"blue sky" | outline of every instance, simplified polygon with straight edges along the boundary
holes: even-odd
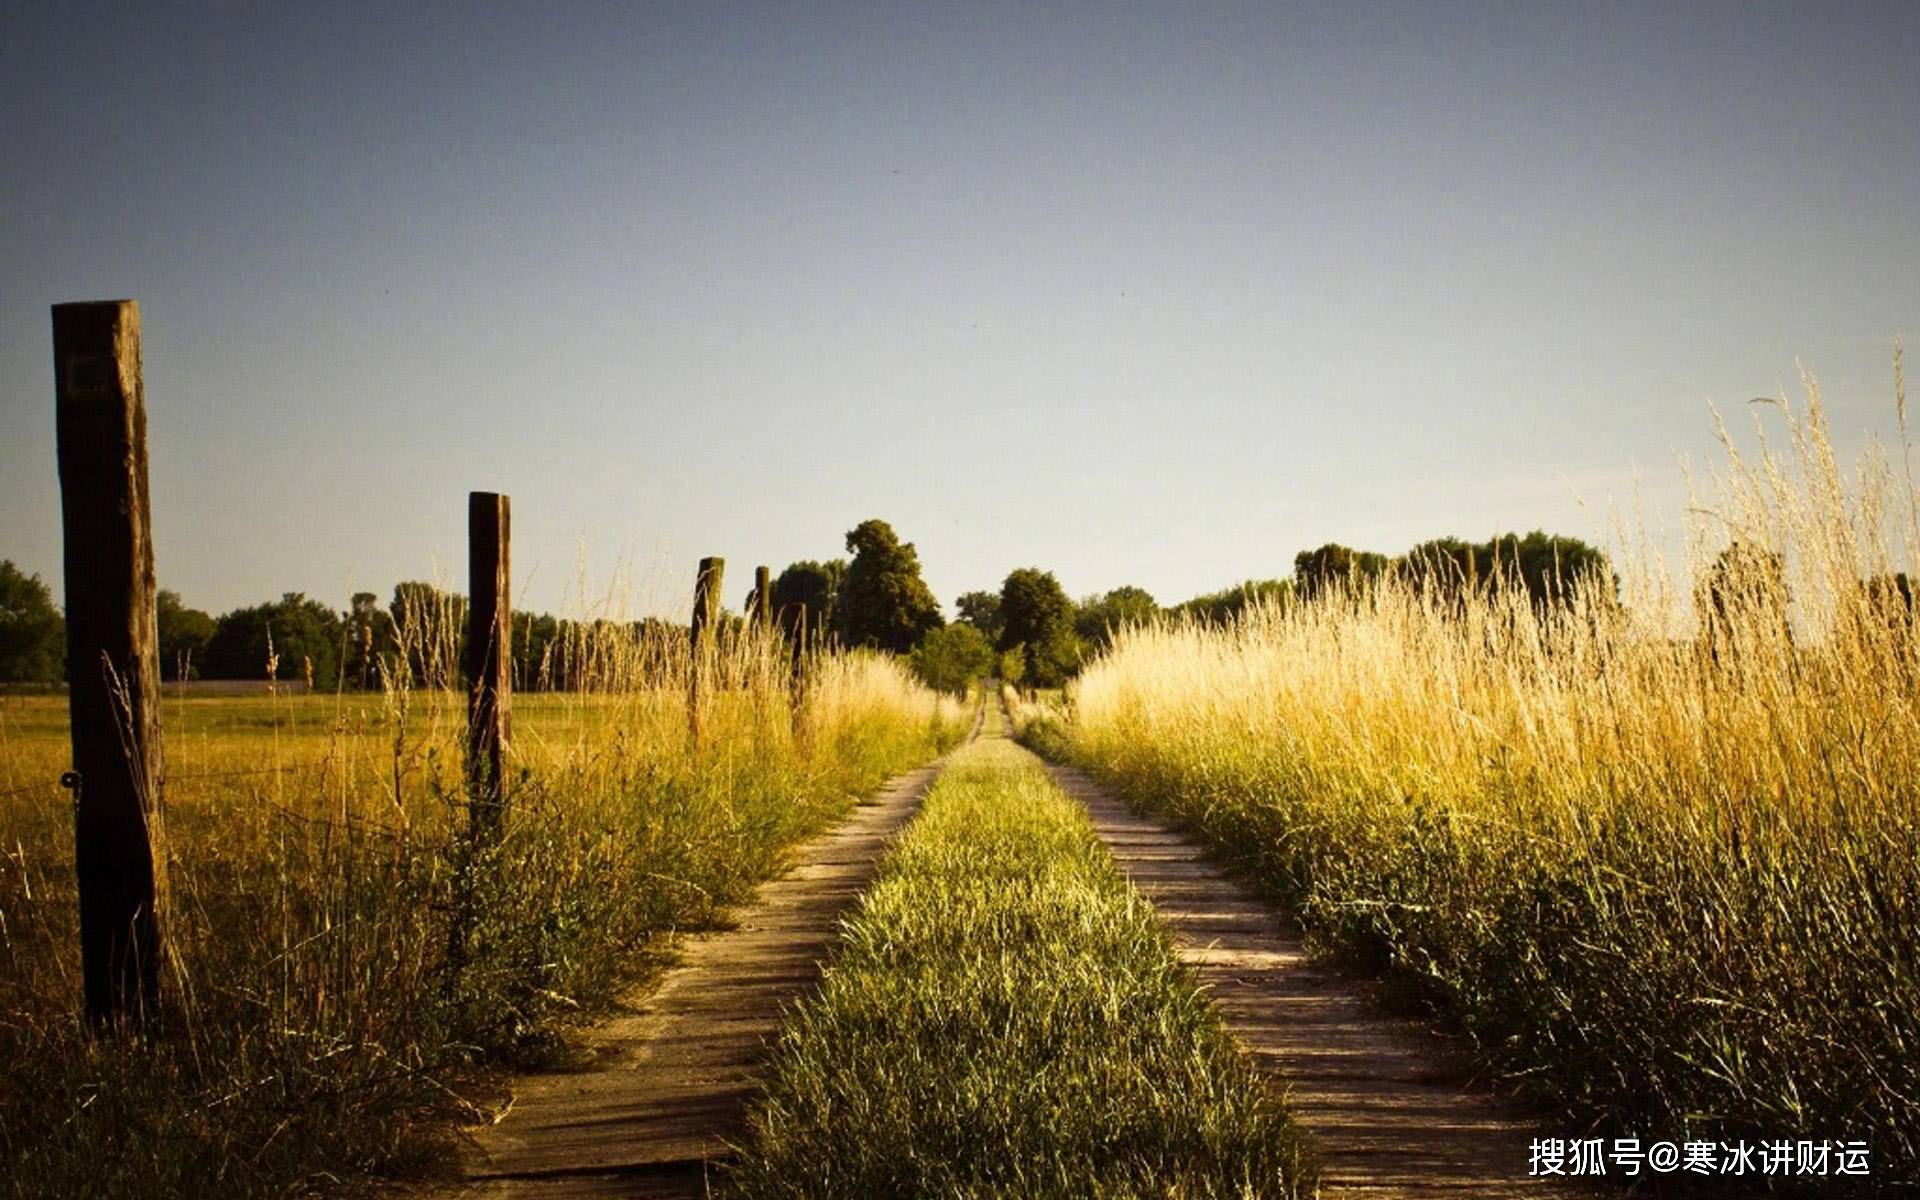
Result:
[[[1893,435],[1891,338],[1920,331],[1920,5],[1883,5],[554,4],[8,6],[0,21],[0,519],[0,554],[59,584],[49,303],[132,295],[143,307],[156,543],[162,584],[215,611],[299,589],[331,601],[439,572],[463,580],[465,492],[510,492],[521,604],[561,607],[585,563],[591,594],[624,564],[643,608],[678,604],[700,554],[726,555],[739,597],[752,565],[839,554],[844,530],[879,515],[915,544],[943,602],[1027,564],[1054,570],[1075,595],[1135,582],[1170,602],[1250,576],[1285,575],[1296,552],[1331,539],[1392,553],[1429,537],[1538,527],[1597,538],[1637,477],[1661,521],[1681,524],[1678,456],[1713,457],[1707,406],[1797,390],[1797,362],[1820,376],[1842,446]]]

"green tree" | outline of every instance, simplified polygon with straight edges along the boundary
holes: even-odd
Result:
[[[1579,539],[1555,535],[1536,530],[1522,536],[1510,533],[1494,537],[1484,548],[1498,587],[1519,583],[1537,608],[1568,604],[1582,589],[1598,586],[1615,595],[1619,584],[1610,575],[1605,553]]]
[[[0,560],[0,683],[57,683],[64,678],[66,653],[64,616],[54,602],[51,591],[38,575],[25,574],[10,561]]]
[[[1113,632],[1126,627],[1146,624],[1160,615],[1160,608],[1152,595],[1144,589],[1129,585],[1115,588],[1105,593],[1088,597],[1078,606],[1074,629],[1082,642],[1094,652],[1103,651],[1110,645]]]
[[[847,562],[843,559],[834,559],[824,563],[811,560],[797,561],[786,567],[774,581],[772,587],[772,606],[776,622],[790,639],[796,635],[804,611],[807,628],[814,633],[831,626],[837,595],[847,572]]]
[[[1300,552],[1296,557],[1294,567],[1295,584],[1302,598],[1310,601],[1337,588],[1349,590],[1361,588],[1387,571],[1392,563],[1387,556],[1372,552],[1358,551],[1336,543],[1327,543],[1314,550]]]
[[[1695,601],[1702,637],[1715,664],[1734,664],[1743,653],[1751,653],[1776,636],[1784,644],[1792,643],[1788,614],[1789,595],[1784,556],[1770,549],[1735,540],[1718,555],[1695,587]]]
[[[286,593],[280,600],[222,614],[206,647],[206,678],[302,680],[310,662],[315,689],[328,689],[337,685],[347,629],[337,611],[300,593]]]
[[[382,682],[381,661],[393,662],[398,647],[392,616],[380,603],[375,592],[358,592],[351,597],[349,609],[344,618],[345,635],[344,680],[350,686],[362,688],[379,687]]]
[[[847,533],[846,546],[853,556],[835,600],[833,630],[843,646],[877,648],[904,654],[917,645],[928,632],[945,624],[937,602],[921,577],[917,553],[911,543],[902,543],[886,522],[872,518]]]
[[[1073,628],[1075,609],[1054,574],[1033,568],[1022,568],[1011,572],[1002,585],[1000,611],[1004,622],[998,649],[1004,651],[1018,645],[1024,648],[1026,682],[1037,687],[1057,687],[1078,669],[1082,650]]]
[[[512,638],[511,649],[513,685],[518,690],[551,690],[557,686],[556,673],[561,664],[556,662],[563,624],[549,613],[536,614],[516,611],[512,613]]]
[[[1398,564],[1402,574],[1419,593],[1441,597],[1457,606],[1470,592],[1522,587],[1537,610],[1568,604],[1584,590],[1598,586],[1617,598],[1618,580],[1610,575],[1605,554],[1579,539],[1553,535],[1537,530],[1523,536],[1511,533],[1498,535],[1484,543],[1471,543],[1452,537],[1431,540],[1411,548]]]
[[[405,581],[396,584],[388,612],[395,632],[397,666],[409,670],[412,681],[426,687],[448,689],[457,686],[465,653],[467,602],[465,595],[443,591],[429,582]]]
[[[1026,655],[1024,646],[1016,645],[1000,653],[996,673],[1003,683],[1017,687],[1026,679]]]
[[[993,649],[984,635],[971,624],[956,622],[929,632],[910,655],[910,665],[929,687],[957,694],[964,694],[969,686],[992,671],[996,661]]]
[[[1239,585],[1194,597],[1174,607],[1171,612],[1211,626],[1223,626],[1231,623],[1250,607],[1257,604],[1281,606],[1291,603],[1296,592],[1292,580],[1248,580]]]
[[[1399,561],[1397,571],[1415,593],[1438,604],[1442,610],[1457,615],[1463,612],[1467,598],[1481,590],[1492,569],[1487,547],[1449,536],[1423,542],[1411,548]]]
[[[992,642],[998,643],[1003,626],[1000,609],[1000,595],[995,592],[979,590],[966,593],[958,597],[956,604],[958,619],[974,626]]]
[[[178,593],[163,588],[156,595],[159,658],[163,678],[170,681],[190,679],[202,674],[206,648],[216,629],[214,618],[206,612],[185,607]]]

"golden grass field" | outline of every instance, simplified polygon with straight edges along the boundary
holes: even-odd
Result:
[[[489,1102],[488,1069],[556,1051],[555,1033],[664,961],[674,931],[708,924],[776,865],[783,847],[829,820],[886,777],[929,758],[965,732],[959,707],[920,688],[893,660],[863,653],[818,658],[797,721],[792,715],[783,648],[747,637],[710,665],[702,741],[689,739],[685,663],[646,689],[515,697],[510,821],[499,847],[482,852],[466,842],[461,760],[465,698],[391,682],[383,692],[164,700],[167,1026],[145,1045],[90,1041],[78,1019],[79,971],[70,799],[52,783],[67,763],[65,697],[0,698],[0,1133],[13,1194],[268,1194],[363,1187],[369,1175],[431,1161],[453,1117],[476,1115]],[[457,970],[447,954],[456,876],[471,890],[477,915]],[[609,663],[672,660],[632,639],[605,647]]]
[[[1729,532],[1783,556],[1790,604],[1768,579],[1733,580],[1719,615],[1691,629],[1690,600],[1651,559],[1622,556],[1624,606],[1602,581],[1572,604],[1542,610],[1515,587],[1441,597],[1393,578],[1315,603],[1263,608],[1228,628],[1167,621],[1128,632],[1070,688],[1063,710],[1069,751],[1142,802],[1185,821],[1301,914],[1322,944],[1392,974],[1453,1016],[1503,1074],[1604,1128],[1653,1138],[1718,1133],[1870,1141],[1876,1173],[1912,1179],[1920,1165],[1920,652],[1911,606],[1862,582],[1919,559],[1910,474],[1878,458],[1851,473],[1837,466],[1815,389],[1806,410],[1786,412],[1787,446],[1752,460],[1733,455],[1710,498],[1694,574],[1703,577]]]

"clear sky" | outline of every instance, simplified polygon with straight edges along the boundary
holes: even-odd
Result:
[[[1663,521],[1680,521],[1677,455],[1711,457],[1707,405],[1797,390],[1796,359],[1822,379],[1842,443],[1893,430],[1891,337],[1920,334],[1920,4],[1457,5],[481,3],[121,5],[13,2],[0,17],[0,552],[61,589],[48,304],[130,295],[143,307],[155,532],[162,583],[214,612],[298,589],[333,602],[434,572],[463,583],[465,492],[513,495],[517,600],[558,608],[583,551],[592,590],[625,562],[646,597],[687,591],[698,555],[726,555],[734,604],[752,565],[839,554],[844,530],[879,515],[915,544],[943,602],[1026,564],[1054,570],[1074,595],[1135,582],[1169,602],[1248,577],[1287,574],[1295,552],[1331,539],[1391,553],[1428,537],[1534,528],[1601,537],[1607,499],[1629,500],[1636,469]]]

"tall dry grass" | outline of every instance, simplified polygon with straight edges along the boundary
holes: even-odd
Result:
[[[1872,451],[1854,473],[1838,467],[1816,386],[1805,404],[1765,414],[1786,441],[1748,457],[1733,449],[1695,510],[1694,587],[1680,587],[1644,545],[1618,555],[1624,604],[1606,580],[1589,580],[1566,603],[1536,608],[1519,588],[1418,589],[1400,576],[1310,605],[1260,608],[1229,629],[1170,622],[1124,632],[1070,693],[1072,751],[1142,800],[1188,822],[1297,910],[1322,943],[1392,972],[1453,1014],[1505,1074],[1605,1128],[1657,1137],[1719,1133],[1870,1140],[1876,1176],[1912,1180],[1920,1171],[1920,655],[1911,606],[1885,577],[1920,550],[1911,475]]]
[[[4,1190],[15,1196],[283,1195],[358,1191],[375,1175],[432,1166],[452,1118],[485,1116],[492,1068],[558,1052],[557,1032],[660,966],[675,932],[707,924],[775,867],[784,847],[830,820],[882,779],[958,741],[964,723],[953,705],[916,686],[893,660],[862,653],[815,655],[808,688],[792,689],[787,648],[773,635],[736,631],[696,668],[683,630],[640,633],[622,622],[581,626],[569,692],[516,697],[507,832],[492,848],[467,842],[461,763],[464,697],[416,683],[450,667],[451,612],[411,614],[380,692],[164,701],[170,879],[166,1020],[141,1043],[89,1039],[78,1017],[79,969],[70,808],[51,781],[66,762],[64,698],[9,699],[0,716],[0,1149],[9,1164]],[[688,673],[699,669],[707,696],[701,741],[689,738]],[[449,955],[450,916],[470,896],[474,917],[457,964]]]

